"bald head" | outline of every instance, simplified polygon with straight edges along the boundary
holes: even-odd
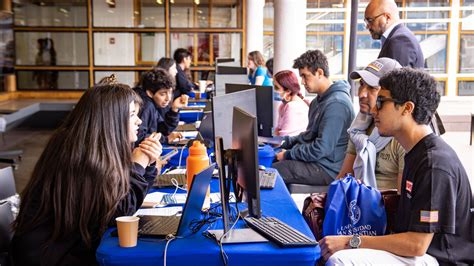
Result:
[[[380,39],[385,30],[389,28],[394,24],[399,22],[400,19],[399,16],[398,8],[394,0],[371,0],[366,8],[365,13],[366,28],[369,30],[373,39]]]
[[[366,8],[365,14],[366,12],[366,18],[367,16],[367,12],[380,14],[381,13],[385,13],[389,14],[392,18],[392,20],[397,20],[394,22],[398,22],[399,18],[399,15],[398,8],[394,0],[371,0]]]

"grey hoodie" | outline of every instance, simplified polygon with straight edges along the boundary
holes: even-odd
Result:
[[[307,130],[294,137],[285,137],[285,141],[281,148],[288,149],[285,153],[285,159],[290,160],[297,160],[307,162],[315,163],[321,167],[331,176],[335,178],[342,166],[349,137],[347,131],[355,115],[353,109],[350,94],[350,85],[345,81],[337,81],[331,85],[325,93],[319,96],[311,102],[309,110],[309,121]]]

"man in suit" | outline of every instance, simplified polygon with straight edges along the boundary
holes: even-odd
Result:
[[[398,8],[394,0],[371,0],[367,6],[365,12],[365,17],[364,19],[366,26],[370,33],[372,38],[376,40],[380,39],[382,43],[382,48],[377,58],[386,57],[397,60],[401,66],[408,66],[412,68],[424,68],[424,59],[422,50],[416,38],[412,32],[400,22],[399,13]],[[433,130],[437,135],[441,135],[445,133],[445,128],[437,112],[433,116],[431,126]]]
[[[409,66],[413,68],[424,68],[424,57],[420,46],[416,38],[412,32],[400,22],[399,13],[396,3],[392,0],[372,0],[369,3],[365,11],[365,17],[364,19],[366,26],[370,33],[372,38],[376,40],[380,39],[382,43],[382,48],[377,58],[386,57],[397,60],[402,66]]]

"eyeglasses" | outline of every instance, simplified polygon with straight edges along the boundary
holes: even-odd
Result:
[[[369,17],[364,18],[364,21],[366,25],[369,25],[373,23],[377,18],[385,14],[385,13],[386,12],[382,13],[376,16],[371,18]]]
[[[382,109],[384,102],[394,102],[396,104],[402,104],[405,102],[391,98],[386,98],[382,96],[378,96],[376,100],[376,106],[377,110],[378,110]]]

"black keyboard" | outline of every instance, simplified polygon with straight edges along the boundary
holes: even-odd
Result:
[[[248,226],[269,240],[277,244],[282,247],[314,246],[318,244],[316,241],[309,238],[305,235],[296,230],[290,226],[284,223],[276,218],[272,217],[261,217],[263,218],[246,217],[244,219]]]
[[[179,186],[181,186],[187,183],[187,175],[183,173],[184,174],[165,174],[159,175],[155,178],[154,182],[154,186],[157,187],[170,187],[175,185],[171,182],[171,179],[175,178]]]
[[[275,185],[276,179],[276,172],[270,171],[259,171],[259,176],[260,188],[265,189],[273,189]]]

